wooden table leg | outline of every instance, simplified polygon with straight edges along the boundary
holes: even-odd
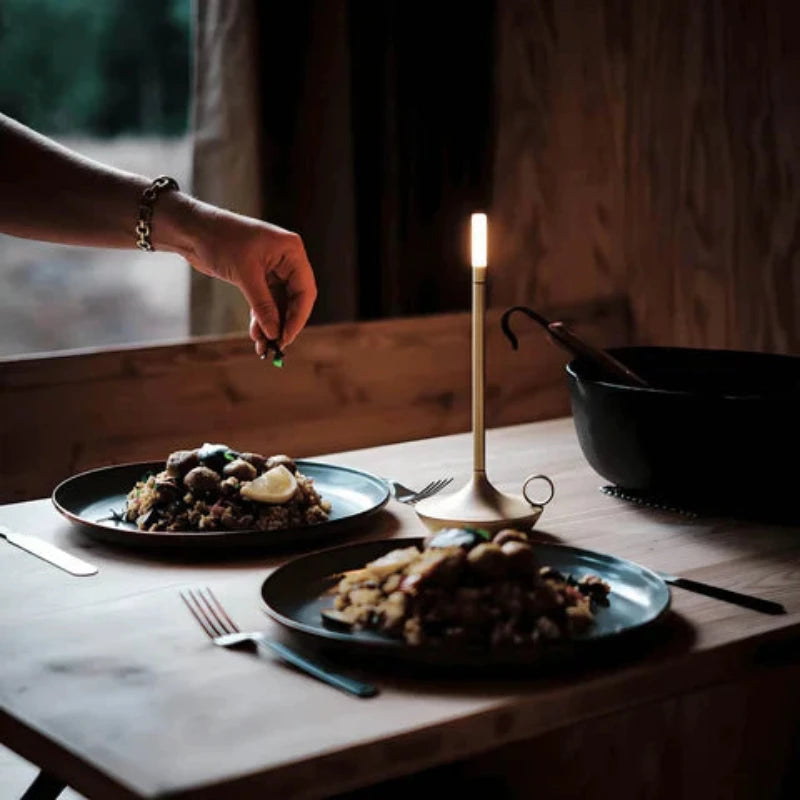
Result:
[[[55,800],[66,787],[65,783],[59,779],[43,770],[42,769],[31,785],[26,791],[20,800]]]

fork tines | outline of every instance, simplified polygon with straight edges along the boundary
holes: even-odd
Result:
[[[206,587],[205,589],[187,589],[180,592],[181,599],[209,637],[213,639],[218,636],[239,632],[239,628],[230,618],[210,588]]]
[[[432,481],[406,502],[412,503],[412,504],[429,497],[439,492],[451,483],[453,479],[451,478]]]

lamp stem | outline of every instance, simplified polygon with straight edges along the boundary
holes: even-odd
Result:
[[[485,340],[486,268],[474,267],[473,272],[472,301],[472,416],[473,438],[473,471],[475,475],[485,473],[485,419],[484,410],[485,388]]]

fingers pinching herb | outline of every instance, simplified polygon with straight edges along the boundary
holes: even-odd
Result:
[[[268,348],[272,350],[273,353],[272,358],[272,365],[279,368],[283,367],[283,361],[285,357],[284,353],[280,348],[275,340],[267,339],[265,341]],[[268,352],[264,351],[259,357],[264,361],[268,356]]]

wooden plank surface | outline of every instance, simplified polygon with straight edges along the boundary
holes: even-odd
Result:
[[[464,431],[471,427],[470,314],[450,314],[420,318],[309,327],[291,348],[282,371],[256,359],[249,340],[238,337],[156,347],[138,347],[50,357],[0,360],[0,452],[16,455],[0,460],[0,503],[49,495],[59,481],[79,471],[108,464],[165,458],[173,449],[217,440],[245,450],[289,452],[296,457]],[[519,321],[520,351],[514,353],[499,329],[499,309],[487,316],[487,424],[498,425],[555,417],[570,412],[563,368],[569,357],[526,320]],[[627,343],[630,337],[626,304],[614,301],[551,310],[575,322],[576,329],[601,346]]]
[[[51,769],[88,797],[116,798],[269,796],[310,798],[324,796],[482,753],[562,728],[751,676],[759,665],[796,667],[800,637],[800,543],[796,529],[714,519],[690,520],[629,505],[597,492],[600,480],[582,460],[569,418],[489,431],[487,463],[490,475],[499,487],[513,490],[532,469],[549,474],[558,492],[537,526],[539,535],[781,601],[790,613],[773,618],[679,590],[673,593],[673,612],[646,649],[626,652],[619,663],[585,668],[572,675],[494,680],[368,672],[383,690],[373,701],[356,701],[275,663],[214,649],[177,599],[179,586],[210,585],[242,627],[269,627],[258,605],[261,581],[286,556],[231,557],[227,562],[187,561],[115,549],[89,541],[60,518],[45,500],[0,507],[0,523],[41,535],[101,566],[98,577],[74,579],[11,547],[0,547],[0,585],[6,610],[0,628],[5,646],[0,686],[2,742]],[[471,439],[463,435],[329,455],[324,460],[391,475],[415,485],[448,473],[459,483],[469,475]],[[417,535],[424,531],[411,508],[393,503],[354,538]]]
[[[492,220],[497,302],[539,305],[591,300],[622,292],[630,299],[637,343],[735,348],[800,353],[800,95],[800,53],[793,38],[800,19],[797,0],[734,1],[704,0],[648,0],[644,2],[590,3],[573,0],[506,0],[497,4],[496,139]]]

